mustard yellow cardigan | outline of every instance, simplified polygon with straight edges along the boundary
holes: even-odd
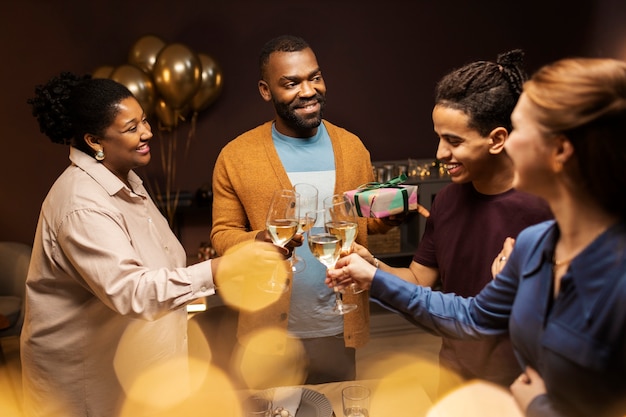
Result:
[[[213,195],[213,205],[211,241],[218,254],[222,255],[228,248],[245,241],[253,240],[258,232],[266,228],[265,221],[271,197],[276,189],[293,188],[273,144],[271,133],[272,120],[242,134],[227,144],[221,151],[215,164],[212,181]],[[357,136],[324,120],[334,151],[336,175],[334,193],[341,193],[373,180],[373,175],[370,154]],[[369,341],[369,291],[354,295],[347,290],[343,298],[350,303],[356,302],[360,307],[355,311],[344,316],[344,338],[347,347],[360,347]],[[272,325],[287,328],[291,288],[276,302],[259,312],[250,313],[240,312],[238,335],[241,336],[259,327]],[[375,219],[359,219],[358,243],[367,246],[367,232],[377,233],[386,231],[389,227]]]

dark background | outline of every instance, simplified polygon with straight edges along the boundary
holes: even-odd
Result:
[[[273,114],[271,107],[260,99],[256,85],[258,77],[257,56],[262,43],[278,34],[291,33],[304,37],[315,50],[328,87],[326,119],[357,133],[370,150],[374,160],[434,158],[436,143],[431,124],[432,92],[437,79],[453,68],[477,59],[495,59],[498,53],[518,47],[526,51],[526,68],[531,72],[552,60],[575,55],[626,58],[626,3],[622,0],[580,0],[574,3],[545,0],[515,1],[356,1],[208,0],[149,1],[8,0],[0,7],[0,122],[2,126],[0,160],[0,239],[32,243],[40,205],[54,180],[68,164],[68,147],[53,144],[41,134],[26,102],[35,87],[64,69],[83,74],[105,65],[118,66],[127,62],[129,49],[142,36],[153,33],[169,43],[182,42],[196,52],[209,54],[221,65],[225,85],[217,101],[199,115],[190,155],[179,160],[178,187],[193,192],[210,181],[213,164],[221,147],[242,132],[270,119]],[[183,225],[182,241],[189,253],[195,252],[201,240],[207,240],[210,224],[207,211],[196,214],[196,219]],[[158,143],[153,140],[153,164],[140,173],[154,179],[160,177]],[[183,134],[185,124],[178,129]]]

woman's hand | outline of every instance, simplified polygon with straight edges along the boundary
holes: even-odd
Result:
[[[356,252],[339,259],[334,268],[327,270],[327,276],[325,281],[326,285],[332,288],[336,286],[340,291],[354,282],[361,288],[366,290],[370,288],[375,273],[377,268],[361,257]]]
[[[503,269],[514,247],[515,239],[511,238],[512,237],[507,237],[504,242],[502,250],[498,254],[494,260],[491,267],[492,276],[495,280],[497,274]]]
[[[521,410],[525,413],[529,405],[534,398],[540,395],[546,394],[547,392],[544,382],[540,375],[531,367],[526,367],[525,371],[511,384],[510,389],[514,398]]]

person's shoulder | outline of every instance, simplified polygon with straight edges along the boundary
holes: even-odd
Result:
[[[551,219],[541,222],[527,227],[520,232],[516,240],[517,242],[527,240],[536,240],[544,236],[552,231],[556,226],[555,220]]]
[[[333,145],[334,149],[343,155],[344,160],[361,161],[370,160],[371,156],[369,151],[361,139],[355,134],[346,129],[333,124],[324,119],[323,121],[324,125]]]
[[[531,216],[536,220],[545,220],[553,218],[553,215],[547,202],[541,197],[521,191],[513,189],[508,199],[513,206],[522,208],[520,215]]]
[[[514,253],[523,254],[523,263],[528,268],[532,269],[537,268],[541,260],[541,254],[554,238],[556,224],[554,220],[548,220],[529,226],[521,230],[515,239]]]
[[[511,197],[516,199],[541,205],[545,205],[547,204],[544,199],[533,194],[532,194],[522,191],[516,189],[512,189],[510,195]]]
[[[273,121],[268,121],[261,124],[242,133],[229,142],[231,143],[235,143],[249,141],[254,140],[263,135],[271,135],[271,128]]]
[[[339,137],[343,139],[349,139],[361,141],[359,137],[345,128],[339,126],[332,123],[325,119],[324,118],[323,122],[326,129],[330,137]]]
[[[62,217],[69,213],[81,210],[86,210],[94,212],[114,212],[119,211],[114,203],[108,191],[97,181],[89,174],[82,169],[72,164],[59,176],[49,191],[44,202],[44,206],[51,206],[51,208],[56,215]]]
[[[268,121],[244,132],[228,142],[223,148],[221,152],[227,152],[230,150],[245,148],[249,148],[261,144],[260,138],[266,136],[271,138],[271,131],[272,121]]]
[[[436,198],[433,199],[430,210],[431,218],[438,221],[446,217],[452,212],[458,212],[456,207],[462,207],[471,201],[471,193],[465,184],[454,183],[452,182],[439,189],[436,193]],[[418,186],[418,194],[419,192],[419,184]],[[445,212],[447,214],[442,217]]]
[[[470,195],[473,189],[470,183],[464,183],[462,184],[451,182],[450,183],[441,188],[437,193],[437,198],[445,199],[450,198],[458,198],[465,195]]]

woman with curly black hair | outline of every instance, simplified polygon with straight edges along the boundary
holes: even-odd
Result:
[[[149,163],[152,132],[142,107],[127,88],[113,80],[63,73],[36,89],[35,97],[28,100],[43,132],[55,143],[70,145],[70,165],[55,182],[43,203],[35,237],[26,290],[26,315],[21,340],[21,348],[26,416],[117,416],[125,400],[124,391],[146,370],[170,360],[187,360],[187,321],[186,304],[215,292],[218,263],[220,280],[238,268],[242,258],[261,269],[283,258],[270,243],[244,249],[227,256],[186,267],[186,253],[133,170]],[[170,376],[176,381],[181,377],[179,388],[184,389],[186,374]]]

